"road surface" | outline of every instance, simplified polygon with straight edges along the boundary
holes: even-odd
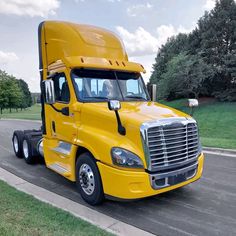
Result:
[[[172,235],[236,235],[236,157],[229,157],[206,154],[203,177],[198,181],[182,188],[153,197],[131,202],[118,202],[107,200],[103,205],[96,207],[88,206],[81,198],[77,192],[75,184],[67,180],[46,168],[44,164],[27,165],[24,160],[15,157],[13,151],[11,141],[13,130],[39,128],[41,123],[21,121],[0,120],[0,166],[5,169],[26,180],[32,183],[92,208],[98,211],[157,235],[167,236]]]

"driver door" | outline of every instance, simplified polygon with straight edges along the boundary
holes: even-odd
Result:
[[[51,118],[51,128],[52,136],[58,140],[59,141],[64,141],[70,143],[72,143],[72,141],[76,135],[76,130],[74,126],[74,117],[72,111],[71,93],[70,88],[71,88],[64,72],[60,72],[62,73],[58,73],[52,78],[54,83],[55,95],[56,103],[52,105],[52,110],[51,108],[52,113]],[[68,114],[62,113],[63,109],[68,111]]]

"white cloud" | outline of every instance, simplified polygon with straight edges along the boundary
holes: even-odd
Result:
[[[159,47],[164,44],[166,43],[167,39],[180,33],[188,33],[192,31],[192,28],[188,29],[184,28],[181,24],[177,29],[173,27],[173,25],[169,24],[171,25],[162,25],[157,28],[158,41]]]
[[[152,70],[152,65],[154,64],[156,55],[159,47],[166,42],[169,37],[176,35],[180,33],[187,33],[191,32],[193,28],[187,29],[180,25],[177,29],[172,25],[162,25],[157,27],[156,31],[153,35],[142,27],[138,27],[133,33],[124,28],[120,26],[117,26],[116,29],[121,37],[124,43],[129,56],[131,61],[135,61],[142,64],[146,70],[146,74],[143,75],[145,82],[149,80]]]
[[[133,17],[138,16],[139,16],[144,13],[144,11],[150,10],[153,6],[149,3],[148,2],[145,4],[139,4],[133,5],[127,8],[127,13],[128,15]]]
[[[120,2],[122,0],[107,0],[108,2],[112,2],[112,3],[116,2]]]
[[[73,0],[77,3],[82,2],[85,2],[85,0]]]
[[[13,52],[6,52],[0,51],[0,65],[4,65],[14,61],[18,60],[18,59],[17,55]]]
[[[187,33],[191,31],[193,29],[186,29],[182,26],[180,26],[176,29],[171,25],[160,25],[156,30],[155,34],[153,35],[142,27],[138,27],[133,33],[128,31],[128,30],[121,26],[117,26],[116,29],[118,33],[121,37],[130,56],[139,56],[148,55],[156,53],[159,47],[166,42],[169,37],[176,35],[179,33]]]
[[[0,13],[8,15],[11,14],[20,16],[25,15],[33,17],[35,16],[46,17],[49,15],[55,15],[56,13],[56,9],[58,9],[60,5],[60,4],[59,0],[1,0],[0,3]]]
[[[203,7],[204,9],[208,11],[212,10],[215,6],[216,1],[214,0],[206,0],[206,2]]]
[[[146,71],[146,72],[147,73],[143,74],[143,77],[146,84],[148,82],[152,72],[153,71],[152,66],[154,64],[155,60],[156,54],[152,54],[143,56],[135,57],[130,57],[129,60],[135,62],[139,63],[143,65]]]
[[[117,26],[116,29],[121,37],[129,54],[129,55],[134,56],[150,54],[157,50],[158,43],[157,39],[153,36],[147,31],[144,28],[140,27],[137,28],[134,33],[129,32],[128,30],[120,26]]]
[[[208,11],[212,10],[215,6],[216,2],[216,0],[206,0],[205,5],[204,3],[203,9],[204,9]],[[236,3],[236,0],[234,0],[235,1]]]

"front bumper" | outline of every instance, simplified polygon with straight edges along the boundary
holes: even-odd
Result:
[[[198,164],[195,176],[189,178],[185,181],[174,185],[168,186],[168,185],[162,188],[156,189],[152,188],[152,175],[145,172],[140,172],[121,170],[106,165],[100,162],[97,162],[98,167],[101,175],[103,185],[104,193],[107,195],[123,199],[135,199],[142,198],[155,195],[175,189],[181,187],[197,180],[201,177],[203,169],[204,157],[202,153],[198,158]]]

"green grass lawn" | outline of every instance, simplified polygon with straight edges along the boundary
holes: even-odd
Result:
[[[41,118],[41,105],[37,104],[36,104],[31,107],[21,111],[22,110],[18,109],[18,112],[14,109],[13,108],[11,114],[9,110],[10,109],[4,110],[3,109],[3,114],[0,114],[0,118],[4,118],[19,119],[25,119],[36,120],[40,120]]]
[[[228,103],[230,102],[217,102],[211,101],[209,102],[200,103],[200,106],[196,108],[193,116],[198,122],[200,130],[201,141],[203,146],[216,147],[236,149],[236,102]],[[40,105],[35,105],[23,111],[16,112],[15,110],[10,113],[8,111],[4,111],[3,115],[0,117],[7,118],[23,119],[40,120],[41,115],[40,112],[41,112]],[[170,102],[160,102],[169,106],[188,113],[191,111],[186,105],[188,100],[184,99],[174,101]]]
[[[8,185],[4,182],[0,181],[0,235],[4,236],[13,235],[71,235],[92,235],[90,236],[98,235],[112,235],[107,232],[100,229],[95,226],[76,217],[64,211],[54,207],[46,203],[41,202],[33,197],[17,190],[12,187]]]
[[[229,148],[236,149],[236,102],[214,102],[210,102],[200,103],[199,107],[195,108],[193,116],[197,121],[199,126],[200,132],[201,141],[203,146],[214,147]],[[186,105],[188,100],[184,99],[174,101],[170,102],[160,102],[168,106],[170,106],[188,113],[191,111]]]

